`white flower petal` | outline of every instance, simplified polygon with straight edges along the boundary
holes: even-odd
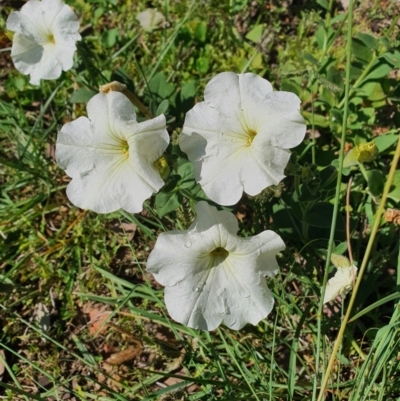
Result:
[[[257,134],[254,139],[253,143],[254,147],[261,147],[274,146],[286,149],[294,147],[300,144],[304,138],[306,128],[303,118],[299,112],[300,106],[300,100],[294,93],[286,92],[271,92],[261,101],[246,110],[248,121],[254,121],[253,125],[257,127]]]
[[[175,286],[166,286],[165,291],[165,300],[169,313],[173,319],[185,325],[196,329],[207,330],[214,330],[223,322],[231,329],[239,330],[248,323],[256,325],[271,312],[274,302],[272,294],[268,288],[265,279],[256,272],[249,271],[249,259],[241,260],[236,259],[233,266],[217,266],[211,271],[203,288],[198,287],[194,280],[189,284],[182,281]]]
[[[127,98],[119,92],[111,92],[107,94],[102,93],[93,97],[88,104],[88,118],[82,117],[63,126],[59,134],[56,146],[56,158],[58,163],[72,179],[67,189],[67,194],[72,203],[81,208],[93,210],[100,213],[112,212],[121,208],[132,213],[140,212],[144,201],[161,188],[164,183],[154,163],[163,153],[168,145],[169,137],[165,128],[166,123],[164,115],[159,116],[151,120],[140,123],[136,122],[134,109]]]
[[[225,72],[219,74],[209,81],[206,87],[204,96],[205,102],[209,107],[217,109],[227,116],[231,116],[237,110],[243,110],[250,102],[255,104],[264,98],[267,93],[272,92],[272,86],[268,81],[252,73],[240,74],[239,75],[232,72]]]
[[[75,42],[81,40],[81,35],[78,33],[79,29],[79,22],[76,16],[69,7],[63,6],[59,11],[54,17],[52,25],[54,37],[56,42],[65,45],[71,45],[71,42],[75,46]],[[42,0],[43,4],[49,3],[53,2],[53,0]],[[58,1],[61,3],[63,1]]]
[[[108,163],[101,166],[101,169],[94,169],[86,175],[82,175],[73,179],[67,188],[67,195],[71,202],[77,206],[84,209],[90,209],[98,213],[106,213],[115,211],[121,208],[132,213],[139,213],[143,208],[143,202],[147,199],[163,185],[163,182],[156,171],[149,171],[144,178],[137,171],[137,166],[133,163],[129,163],[114,156]]]
[[[288,148],[299,145],[305,134],[306,127],[299,111],[300,101],[296,95],[286,92],[273,92],[269,82],[253,74],[222,73],[213,78],[207,85],[205,91],[205,101],[198,104],[187,113],[180,141],[180,147],[195,164],[195,177],[209,198],[222,205],[232,205],[239,201],[243,191],[250,195],[257,195],[268,186],[278,184],[284,177],[283,173],[290,156]]]
[[[7,29],[17,34],[21,34],[31,40],[37,42],[44,40],[45,36],[34,22],[35,19],[40,19],[40,15],[41,11],[32,1],[28,1],[19,12],[17,11],[10,13],[8,18],[6,24]],[[28,15],[25,15],[25,9]],[[30,19],[29,14],[31,17]]]
[[[260,272],[265,276],[272,277],[276,275],[279,269],[279,267],[275,257],[276,253],[285,250],[286,246],[280,236],[271,230],[268,230],[261,233],[254,237],[249,238],[252,241],[256,241],[261,244],[261,252],[258,260]]]
[[[353,265],[348,267],[338,267],[334,277],[329,279],[325,290],[324,300],[324,304],[325,303],[335,300],[336,297],[340,295],[344,296],[351,290],[355,281],[358,268]]]
[[[135,111],[127,97],[118,92],[110,92],[106,94],[102,92],[91,98],[87,105],[87,112],[90,117],[91,122],[95,128],[99,143],[105,143],[103,142],[125,140],[127,136],[123,132],[125,126],[129,121],[136,125],[136,115]]]
[[[30,18],[32,18],[33,13],[35,13],[36,23],[45,27],[51,27],[56,18],[63,8],[67,9],[70,13],[74,15],[71,11],[73,11],[61,0],[44,0],[40,1],[34,0],[35,1],[30,0],[25,4],[29,7],[25,7],[25,5],[21,8],[21,12]]]
[[[35,85],[39,85],[41,79],[57,79],[61,75],[62,69],[61,59],[64,60],[68,60],[68,51],[64,55],[62,50],[61,52],[59,46],[55,46],[51,49],[47,48],[43,48],[43,51],[41,59],[38,63],[27,66],[24,60],[19,59],[19,55],[13,58],[15,59],[14,63],[16,67],[20,71],[30,75],[30,83]],[[72,67],[72,60],[69,65]]]
[[[24,74],[29,74],[31,84],[39,84],[40,79],[55,79],[61,75],[62,70],[66,71],[72,67],[74,54],[76,49],[75,42],[81,38],[78,32],[79,28],[78,19],[69,6],[65,5],[62,0],[28,0],[20,11],[11,13],[7,21],[7,29],[14,32],[13,44],[11,54],[15,67]]]
[[[212,330],[223,322],[230,328],[239,329],[248,323],[256,324],[268,315],[272,308],[274,301],[271,293],[266,284],[264,277],[276,275],[277,265],[275,258],[277,252],[284,249],[284,244],[278,235],[269,230],[250,238],[239,238],[234,235],[238,225],[233,223],[234,215],[229,217],[225,211],[218,211],[204,202],[200,202],[196,209],[198,215],[188,231],[162,233],[158,238],[156,244],[147,261],[147,268],[161,284],[165,285],[165,302],[171,317],[187,326],[204,330]]]
[[[201,201],[196,204],[196,214],[201,216],[201,220],[198,219],[197,218],[189,228],[189,230],[194,229],[199,232],[207,230],[216,224],[221,224],[231,233],[235,235],[239,229],[238,222],[234,215],[227,211],[219,211],[214,207],[210,207],[207,202]]]
[[[244,188],[244,192],[252,196],[258,195],[264,189],[272,185],[276,185],[285,177],[283,172],[290,158],[290,152],[281,148],[275,147],[258,148],[255,146],[249,149],[251,156],[243,160],[243,165],[241,171],[241,179]]]

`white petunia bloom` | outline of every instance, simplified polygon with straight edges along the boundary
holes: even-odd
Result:
[[[334,276],[328,282],[325,291],[324,299],[324,303],[332,301],[338,296],[345,296],[352,288],[356,278],[357,274],[357,267],[353,265],[350,266],[338,267]]]
[[[276,259],[277,252],[284,250],[285,246],[281,238],[272,231],[265,231],[253,237],[245,238],[237,237],[238,223],[234,215],[226,211],[219,211],[202,200],[196,207],[197,217],[187,231],[172,231],[163,233],[159,236],[147,262],[147,270],[151,272],[159,283],[165,286],[165,303],[172,318],[183,324],[196,329],[213,330],[223,322],[230,328],[238,330],[248,323],[256,324],[270,313],[274,303],[272,293],[268,288],[264,276],[274,276],[279,268]]]
[[[297,146],[303,140],[306,130],[305,122],[299,112],[300,100],[295,94],[288,92],[273,92],[271,84],[266,80],[252,73],[240,74],[225,72],[217,75],[208,83],[205,89],[204,100],[187,113],[180,141],[180,147],[195,164],[196,179],[210,199],[222,205],[232,205],[240,201],[243,191],[252,196],[259,194],[266,187],[278,184],[284,177],[283,173],[290,156],[288,149]]]
[[[57,79],[61,74],[62,70],[67,71],[73,66],[73,56],[76,49],[75,42],[80,39],[78,18],[71,9],[61,0],[29,0],[23,6],[20,11],[12,12],[7,19],[7,29],[14,32],[11,56],[17,70],[26,75],[30,74],[30,83],[38,85],[41,79]]]
[[[162,187],[164,183],[154,162],[161,157],[170,142],[166,127],[165,115],[161,115],[153,119],[138,123],[133,106],[123,93],[116,92],[110,92],[107,94],[101,93],[94,96],[87,105],[88,118],[80,117],[75,121],[65,124],[59,133],[56,145],[56,156],[57,162],[72,179],[67,188],[67,196],[74,205],[100,213],[112,212],[121,208],[129,212],[136,213],[142,210],[143,202]]]

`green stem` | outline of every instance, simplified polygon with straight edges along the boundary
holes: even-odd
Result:
[[[325,57],[330,47],[335,41],[337,37],[338,37],[342,30],[343,26],[346,21],[348,17],[348,12],[345,13],[343,19],[340,23],[333,36],[327,45],[323,50],[321,56],[319,60],[321,62]],[[326,26],[328,27],[330,24],[330,22],[328,26],[328,23]],[[330,14],[329,16],[329,21],[330,19]]]
[[[306,207],[303,209],[302,210],[303,215],[302,226],[302,231],[303,241],[306,242],[309,240],[308,233],[309,228],[309,224],[304,221],[304,218],[311,209],[314,206],[315,202],[307,202]]]
[[[312,90],[312,86],[311,89],[311,105],[312,111],[311,122],[312,126],[311,129],[312,143],[313,145],[311,151],[312,149],[312,163],[315,164],[316,162],[316,144],[315,133],[314,114],[314,100]]]
[[[356,282],[354,286],[347,310],[334,345],[320,390],[319,396],[317,401],[322,401],[327,384],[329,379],[329,375],[331,371],[336,358],[336,354],[341,343],[354,303],[365,271],[369,260],[369,257],[373,248],[378,229],[380,225],[388,194],[390,190],[400,157],[400,140],[399,138],[397,145],[383,193],[375,218],[374,223],[367,246],[361,265]]]
[[[325,22],[326,31],[328,31],[330,24],[331,17],[331,13],[333,2],[333,0],[330,0],[329,3],[327,12],[326,23]],[[326,34],[325,37],[323,47],[323,53],[325,56],[328,46],[328,37]]]
[[[353,85],[349,93],[348,97],[351,97],[360,84],[362,83],[364,79],[369,73],[377,58],[374,54],[371,60],[363,72]],[[343,107],[344,103],[345,105],[346,103],[348,108],[348,98],[346,97],[339,103],[338,107],[339,109]],[[349,64],[346,70],[346,80],[347,78],[347,74],[350,72],[351,64]],[[349,16],[349,22],[353,18]],[[351,49],[351,41],[350,43],[350,51]],[[347,99],[347,104],[346,102]],[[347,113],[347,108],[346,111]]]
[[[358,165],[361,172],[364,178],[368,185],[368,178],[367,171],[362,163],[359,162]]]
[[[346,71],[345,94],[344,100],[345,104],[343,115],[343,121],[341,138],[339,156],[339,165],[336,186],[334,207],[331,227],[326,259],[320,299],[317,316],[317,349],[315,363],[315,377],[313,385],[313,395],[312,400],[314,401],[316,397],[317,387],[317,383],[319,379],[320,369],[320,353],[322,334],[322,324],[323,302],[325,292],[325,288],[327,283],[331,256],[333,248],[336,224],[339,207],[343,165],[344,157],[344,147],[347,128],[347,124],[349,105],[350,81],[350,73],[352,49],[351,50],[352,40],[353,6],[354,0],[350,0],[349,4],[348,13],[347,47],[346,52]],[[326,375],[321,380],[326,380]],[[323,394],[321,391],[319,395]]]

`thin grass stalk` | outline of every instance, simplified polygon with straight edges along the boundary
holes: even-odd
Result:
[[[335,195],[334,207],[326,260],[325,264],[323,281],[317,316],[317,349],[315,363],[315,376],[313,386],[313,395],[312,400],[315,401],[317,392],[317,385],[319,377],[320,369],[321,340],[322,338],[322,323],[323,303],[328,276],[330,263],[334,241],[337,217],[339,209],[340,195],[340,191],[344,158],[344,147],[347,128],[347,124],[349,105],[350,81],[350,74],[352,50],[352,36],[353,10],[354,0],[350,0],[348,11],[348,22],[346,50],[346,71],[345,92],[342,130],[339,157],[339,163]],[[322,376],[322,380],[325,381],[326,377]]]
[[[336,356],[337,351],[341,342],[348,321],[360,286],[361,281],[367,265],[381,221],[387,197],[391,187],[400,157],[400,140],[399,138],[389,173],[382,196],[375,218],[374,224],[370,236],[364,256],[352,294],[349,303],[346,313],[342,323],[336,340],[330,358],[320,390],[318,401],[321,401],[329,379],[329,375],[332,369]]]

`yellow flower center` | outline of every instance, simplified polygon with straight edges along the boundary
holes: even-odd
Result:
[[[254,139],[257,134],[258,133],[251,129],[248,129],[246,133],[247,135],[247,140],[246,144],[247,146],[251,146],[252,143]]]
[[[54,44],[56,43],[55,40],[54,35],[52,33],[48,33],[50,34],[47,34],[47,41],[50,43]]]
[[[219,265],[221,263],[229,256],[229,252],[225,249],[221,247],[216,247],[211,253],[210,251],[210,255],[212,259],[212,265],[215,266]]]
[[[125,141],[123,141],[122,144],[122,150],[125,156],[128,157],[129,157],[129,146],[127,142]]]

